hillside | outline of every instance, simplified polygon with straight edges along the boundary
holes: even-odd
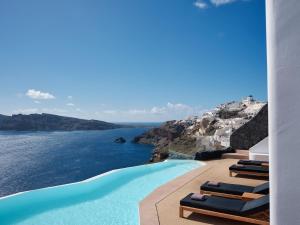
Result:
[[[248,141],[248,145],[257,141],[259,141],[267,135],[267,109],[266,103],[254,100],[252,96],[250,96],[241,101],[234,101],[223,104],[210,111],[205,113],[201,116],[197,116],[182,120],[169,121],[157,128],[152,129],[145,133],[135,138],[133,141],[137,143],[147,144],[151,144],[155,146],[155,149],[153,153],[153,161],[159,161],[169,156],[170,154],[182,156],[193,157],[197,151],[224,149],[229,147],[233,144],[236,149],[239,146],[244,147],[243,143],[247,143],[247,139],[251,137],[251,142]],[[261,110],[264,113],[260,113],[259,126],[254,122],[252,126],[246,125],[256,117]],[[237,138],[243,137],[243,140],[230,139],[232,134]]]
[[[0,130],[6,131],[10,130],[17,131],[64,131],[87,130],[102,130],[118,128],[124,127],[126,126],[95,120],[87,120],[74,118],[48,114],[42,113],[44,114],[35,114],[25,115],[21,114],[9,116],[0,115]]]

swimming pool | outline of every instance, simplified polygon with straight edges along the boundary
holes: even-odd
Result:
[[[8,224],[37,225],[54,225],[58,224],[65,225],[130,225],[139,225],[139,215],[138,210],[139,202],[155,189],[169,181],[194,169],[204,165],[204,163],[190,160],[168,160],[163,162],[159,163],[133,167],[112,171],[102,175],[81,182],[26,192],[6,197],[0,199],[0,217],[1,225]]]

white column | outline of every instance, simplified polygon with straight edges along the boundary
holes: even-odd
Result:
[[[267,30],[267,47],[268,69],[269,127],[270,166],[271,198],[271,225],[300,225],[300,0],[266,0]]]

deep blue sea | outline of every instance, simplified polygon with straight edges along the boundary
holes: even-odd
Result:
[[[131,140],[136,136],[144,132],[150,128],[128,128],[100,131],[49,132],[0,132],[0,196],[3,196],[23,191],[69,183],[83,180],[110,170],[147,163],[149,160],[153,147],[148,145],[143,145],[131,143]],[[128,142],[122,144],[114,143],[115,138],[123,136]]]

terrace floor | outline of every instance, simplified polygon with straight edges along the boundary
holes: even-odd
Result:
[[[228,167],[238,161],[235,159],[223,159],[206,162],[205,166],[194,170],[158,188],[143,200],[140,204],[140,224],[143,225],[250,225],[247,223],[236,222],[229,220],[221,219],[185,212],[185,218],[179,218],[179,203],[181,199],[191,192],[195,193],[199,193],[200,185],[208,180],[248,185],[252,185],[254,186],[266,182],[266,180],[257,180],[252,178],[238,177],[230,177]]]

